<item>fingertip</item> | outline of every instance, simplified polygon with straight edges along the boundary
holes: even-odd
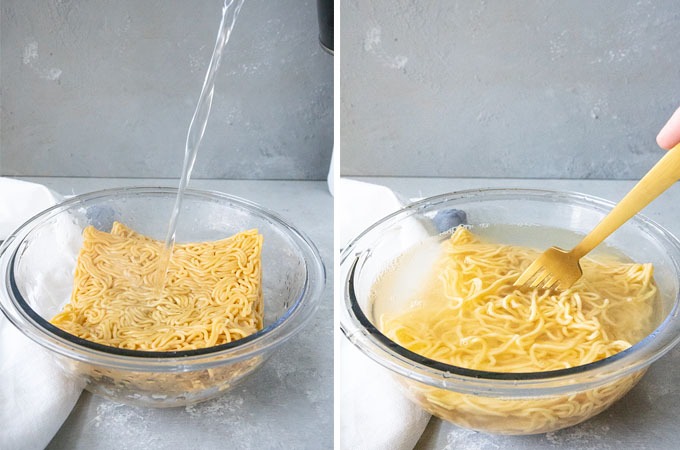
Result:
[[[672,148],[680,142],[680,107],[673,114],[666,124],[661,129],[656,138],[657,144],[662,148],[668,150]]]
[[[672,147],[668,144],[668,141],[664,135],[661,132],[657,135],[656,140],[658,146],[664,149],[668,150]]]

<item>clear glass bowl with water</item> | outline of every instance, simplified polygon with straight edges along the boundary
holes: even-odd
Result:
[[[641,378],[649,365],[671,349],[680,339],[680,284],[680,244],[674,236],[652,221],[640,215],[636,216],[610,237],[598,251],[620,255],[637,262],[654,263],[654,275],[660,293],[656,307],[656,329],[635,345],[613,356],[590,364],[555,371],[527,373],[502,373],[473,370],[442,363],[411,352],[392,341],[380,332],[377,326],[379,314],[389,311],[403,311],[411,292],[423,278],[435,252],[410,261],[409,276],[396,276],[386,304],[375,304],[372,287],[402,253],[415,246],[445,238],[451,232],[437,227],[439,218],[454,210],[463,211],[473,232],[499,242],[533,247],[542,250],[553,245],[569,249],[599,222],[614,205],[610,202],[582,194],[520,189],[487,189],[445,194],[416,202],[372,225],[349,244],[341,254],[341,279],[344,285],[344,296],[340,313],[341,331],[358,349],[392,373],[406,396],[436,416],[463,427],[497,434],[532,434],[549,432],[581,422],[603,411],[632,388]]]
[[[178,189],[132,187],[94,192],[74,197],[35,216],[13,233],[0,248],[0,272],[5,282],[0,286],[0,308],[14,325],[25,335],[46,349],[47,357],[54,357],[69,376],[80,382],[91,392],[123,403],[159,407],[183,406],[218,396],[252,373],[281,345],[302,329],[317,308],[325,282],[325,271],[317,249],[307,237],[276,214],[246,200],[220,193],[194,190],[186,191],[177,229],[177,242],[195,242],[221,239],[247,229],[257,228],[264,238],[262,253],[262,280],[265,316],[263,330],[238,341],[204,349],[169,352],[150,352],[118,349],[83,340],[56,328],[48,322],[69,299],[78,252],[82,241],[81,232],[88,224],[108,232],[114,220],[119,221],[139,232],[163,241]]]

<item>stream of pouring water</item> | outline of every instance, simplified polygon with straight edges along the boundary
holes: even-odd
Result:
[[[236,20],[244,0],[225,0],[222,10],[222,16],[215,45],[196,108],[190,123],[187,135],[182,173],[174,206],[167,231],[163,250],[160,255],[156,285],[156,297],[160,297],[164,286],[172,251],[175,242],[177,223],[181,209],[184,193],[188,185],[199,147],[205,131],[211,108],[213,98],[215,77],[220,63],[224,47],[228,42]]]

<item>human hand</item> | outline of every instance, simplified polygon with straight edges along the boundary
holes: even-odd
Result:
[[[680,143],[680,108],[678,108],[659,132],[656,139],[659,146],[668,150]]]

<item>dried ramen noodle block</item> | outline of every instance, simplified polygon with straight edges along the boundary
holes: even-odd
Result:
[[[261,281],[261,251],[263,239],[256,230],[248,230],[218,241],[178,244],[173,249],[162,294],[155,288],[160,255],[164,243],[142,235],[116,221],[110,233],[100,231],[89,225],[83,232],[84,241],[78,258],[74,279],[74,286],[70,302],[50,322],[56,326],[76,336],[93,342],[125,349],[152,351],[174,351],[204,348],[231,342],[255,333],[263,327],[263,305]]]

